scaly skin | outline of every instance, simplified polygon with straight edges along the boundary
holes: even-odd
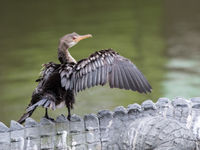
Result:
[[[0,123],[0,147],[5,149],[14,148],[22,149],[29,146],[34,146],[40,149],[51,149],[58,148],[63,149],[68,147],[78,149],[111,150],[197,150],[200,146],[199,142],[200,128],[200,98],[193,98],[189,100],[182,98],[173,99],[172,101],[166,98],[161,98],[154,104],[151,100],[144,101],[141,105],[135,104],[129,105],[127,109],[121,106],[117,107],[113,112],[106,110],[101,111],[96,115],[94,114],[86,115],[82,118],[76,115],[72,115],[71,121],[68,121],[65,116],[62,115],[56,118],[56,123],[46,119],[45,118],[41,119],[40,125],[32,119],[28,118],[25,123],[26,128],[14,121],[11,121],[11,126],[9,130],[3,123]]]

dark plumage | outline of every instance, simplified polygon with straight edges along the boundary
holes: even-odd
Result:
[[[92,36],[88,35],[81,36],[76,33],[66,34],[62,39],[61,37],[58,50],[58,58],[62,64],[56,64],[52,62],[45,64],[41,74],[40,78],[35,81],[39,82],[37,87],[33,93],[32,97],[31,102],[27,108],[26,113],[22,116],[18,122],[23,123],[27,117],[31,116],[36,107],[41,106],[46,108],[45,118],[49,118],[47,111],[47,108],[50,108],[54,110],[63,104],[68,108],[68,119],[70,120],[71,115],[69,110],[72,108],[75,101],[74,94],[91,87],[99,85],[105,85],[107,82],[111,88],[117,88],[129,90],[136,91],[143,93],[151,92],[151,87],[150,85],[143,75],[132,62],[128,59],[121,56],[112,49],[102,50],[94,53],[87,58],[83,59],[76,63],[75,59],[71,56],[68,50],[71,47],[76,44],[81,40]]]

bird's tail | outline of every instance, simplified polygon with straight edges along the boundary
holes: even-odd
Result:
[[[43,106],[45,108],[50,108],[54,110],[55,110],[55,104],[49,96],[48,98],[44,98],[40,100],[36,103],[35,104],[31,104],[27,107],[26,111],[27,112],[23,114],[23,116],[17,121],[21,124],[24,123],[27,118],[31,116],[35,109],[39,106]]]
[[[34,109],[31,110],[26,112],[27,113],[22,114],[24,115],[17,121],[21,124],[24,123],[27,118],[30,117],[36,108],[35,106]]]

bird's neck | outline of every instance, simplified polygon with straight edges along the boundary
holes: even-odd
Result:
[[[73,58],[68,50],[69,49],[65,50],[65,54],[67,62],[71,62],[76,63],[76,60]]]
[[[62,45],[64,46],[58,48],[58,58],[59,60],[62,64],[67,63],[73,63],[71,62],[76,63],[76,61],[71,55],[69,51],[67,46],[66,45]]]

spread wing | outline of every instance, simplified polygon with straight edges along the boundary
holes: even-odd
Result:
[[[151,88],[152,89],[150,85],[143,75],[137,68],[129,59],[125,58],[112,50],[113,49],[108,49],[110,50],[103,50],[96,52],[87,58],[80,61],[75,65],[74,64],[73,68],[68,66],[69,67],[62,70],[61,71],[61,83],[63,87],[65,87],[66,90],[71,89],[69,90],[74,90],[75,92],[76,93],[85,89],[99,85],[104,85],[108,82],[111,88],[117,88],[136,91],[143,93],[151,92]]]

